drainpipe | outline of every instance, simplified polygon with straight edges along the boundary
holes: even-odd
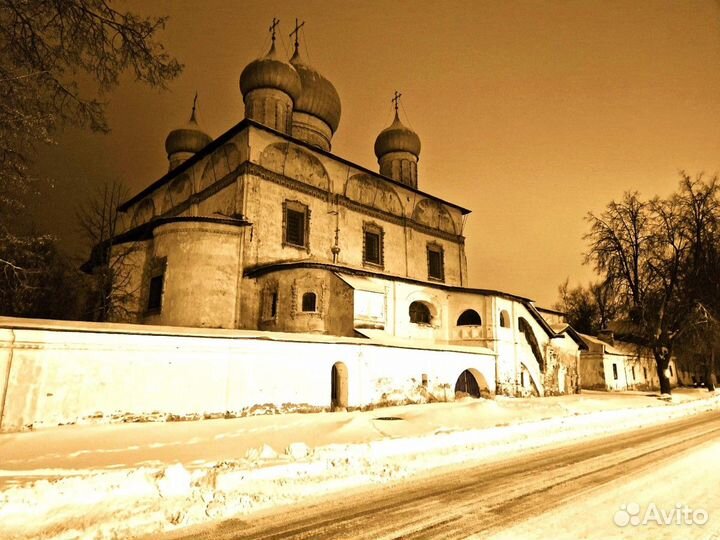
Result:
[[[2,432],[4,416],[6,408],[6,402],[10,379],[14,351],[14,347],[16,340],[16,335],[14,329],[9,329],[12,337],[9,348],[9,354],[2,395],[2,399],[0,402],[0,432]]]

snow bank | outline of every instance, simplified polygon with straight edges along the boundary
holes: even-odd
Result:
[[[349,488],[389,482],[433,468],[482,459],[490,459],[536,447],[650,425],[720,407],[720,395],[707,399],[669,404],[656,400],[657,406],[647,406],[647,400],[636,403],[641,407],[579,412],[597,407],[592,398],[580,402],[582,406],[564,407],[565,401],[527,400],[528,407],[539,408],[551,417],[479,429],[458,429],[459,422],[438,423],[440,409],[418,407],[401,409],[397,415],[382,416],[377,410],[374,424],[381,438],[360,443],[333,443],[312,447],[302,441],[292,442],[284,448],[275,447],[256,437],[254,446],[245,451],[244,457],[191,467],[179,463],[158,467],[138,467],[111,471],[103,470],[68,471],[68,476],[46,479],[8,486],[0,494],[0,538],[16,539],[119,538],[164,531],[213,519],[226,518]],[[496,420],[516,418],[507,411],[524,406],[524,402],[499,399],[495,401],[478,401],[465,404],[462,414],[483,414]],[[332,433],[341,441],[343,430],[351,430],[358,417],[352,416]],[[419,427],[432,426],[433,432],[413,437]]]

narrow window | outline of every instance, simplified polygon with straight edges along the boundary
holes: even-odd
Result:
[[[302,299],[302,312],[316,312],[316,294],[312,292],[308,292],[303,294]]]
[[[363,250],[363,262],[381,266],[383,263],[383,249],[382,242],[383,236],[382,229],[373,225],[366,224],[364,227]]]
[[[435,244],[429,244],[427,247],[428,273],[428,278],[431,279],[443,281],[444,279],[444,263],[443,250],[442,246]]]
[[[459,317],[456,324],[458,326],[478,326],[482,324],[481,317],[475,310],[469,309],[463,312]]]
[[[644,379],[647,380],[647,368],[644,367],[643,370],[644,375]]]
[[[431,315],[428,306],[421,302],[415,301],[410,304],[409,311],[409,315],[411,323],[422,324],[430,324],[431,320]]]
[[[632,380],[635,380],[635,366],[632,366],[631,371],[632,369]]]
[[[308,240],[309,210],[305,205],[295,201],[285,201],[283,204],[284,209],[283,218],[283,244],[297,247],[308,248]]]
[[[617,366],[614,362],[612,366],[613,368],[613,376],[614,380],[617,380],[618,378],[618,373]]]
[[[668,366],[670,375],[672,378],[673,374],[672,365],[668,364],[670,365]]]
[[[304,214],[295,210],[287,209],[287,227],[286,242],[298,246],[304,247],[304,236],[305,238],[304,227],[305,223]]]
[[[506,310],[502,310],[499,315],[499,321],[500,327],[508,328],[509,326],[509,322],[510,320],[509,315]]]
[[[154,276],[150,279],[147,311],[157,312],[161,311],[163,287],[164,281],[164,274],[159,274],[161,275]]]
[[[268,290],[264,292],[263,303],[263,313],[262,311],[263,320],[270,320],[275,319],[277,315],[278,301],[278,290]]]

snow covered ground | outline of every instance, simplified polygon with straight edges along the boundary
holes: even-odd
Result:
[[[237,419],[185,422],[68,426],[0,436],[0,538],[115,538],[155,532],[259,510],[349,488],[394,481],[431,468],[452,465],[479,459],[492,459],[540,446],[639,427],[720,407],[720,396],[697,390],[677,390],[671,403],[641,392],[612,393],[586,392],[580,395],[549,398],[477,400],[383,408],[365,412],[265,415]]]

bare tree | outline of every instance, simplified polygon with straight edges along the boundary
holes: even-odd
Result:
[[[134,244],[117,242],[120,222],[118,207],[129,196],[129,190],[119,179],[102,184],[75,212],[79,227],[91,250],[91,260],[83,267],[94,276],[94,288],[89,307],[89,315],[92,320],[103,321],[118,319],[126,320],[131,319],[133,314],[129,312],[130,300],[136,292],[131,280],[133,270],[132,255],[135,251]]]
[[[637,193],[626,193],[620,202],[612,201],[601,215],[589,214],[590,232],[584,237],[590,242],[586,258],[613,288],[626,317],[631,323],[633,337],[652,350],[655,359],[662,393],[671,393],[667,371],[674,347],[684,345],[697,340],[698,332],[705,328],[709,337],[713,335],[712,321],[717,320],[716,311],[720,305],[717,246],[718,242],[717,226],[719,215],[717,178],[706,182],[700,176],[693,181],[683,172],[678,192],[665,199],[641,200]]]
[[[164,17],[143,17],[128,11],[115,9],[109,0],[0,0],[0,141],[0,239],[12,240],[17,233],[10,218],[22,205],[22,197],[36,189],[37,181],[30,172],[30,165],[38,145],[52,142],[53,132],[62,125],[74,125],[102,132],[108,131],[103,99],[107,92],[118,85],[122,73],[130,72],[136,80],[161,89],[180,73],[182,66],[164,50],[157,37],[168,20]],[[17,260],[2,258],[0,265],[12,272],[21,268]]]
[[[672,309],[678,287],[678,270],[683,247],[675,233],[675,203],[660,200],[642,201],[637,193],[626,193],[620,202],[612,201],[601,215],[589,214],[590,232],[584,237],[591,243],[586,258],[605,279],[616,287],[625,308],[625,314],[634,324],[636,334],[652,351],[655,358],[662,393],[670,393],[670,383],[666,372],[672,352],[672,345],[678,331]]]

